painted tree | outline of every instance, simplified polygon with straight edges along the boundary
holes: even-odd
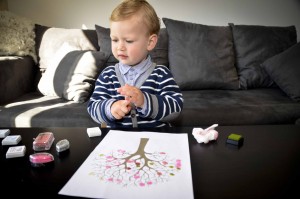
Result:
[[[150,138],[141,138],[138,148],[135,153],[131,153],[123,149],[119,149],[108,154],[100,154],[95,158],[94,163],[94,170],[90,174],[97,177],[101,180],[108,182],[119,184],[123,186],[129,186],[131,185],[143,187],[168,181],[170,177],[175,176],[176,172],[181,170],[181,159],[170,158],[165,152],[155,152],[149,153],[145,152],[145,148]]]

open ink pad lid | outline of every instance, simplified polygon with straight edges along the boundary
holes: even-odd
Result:
[[[20,142],[22,138],[21,139],[21,135],[9,135],[5,137],[2,141],[2,145],[16,145]]]
[[[0,129],[0,138],[4,138],[10,134],[10,130],[8,129]]]

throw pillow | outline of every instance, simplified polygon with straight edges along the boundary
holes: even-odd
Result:
[[[35,24],[35,48],[36,52],[39,52],[40,47],[42,39],[44,34],[50,27],[37,24]],[[38,53],[37,55],[38,63],[40,59],[39,54]]]
[[[268,59],[264,62],[263,62],[262,66],[267,72],[275,83],[290,97],[296,101],[300,101],[300,55],[300,43],[298,43],[283,52]]]
[[[41,93],[47,96],[57,96],[68,100],[72,100],[76,102],[81,103],[87,101],[93,91],[95,82],[98,76],[103,69],[107,58],[102,52],[95,51],[91,51],[73,50],[68,44],[63,46],[61,50],[57,51],[56,60],[60,60],[59,63],[53,63],[51,67],[48,68],[42,76],[38,84],[38,88]]]
[[[97,50],[98,46],[92,38],[97,38],[95,30],[70,29],[58,28],[49,28],[43,33],[42,37],[39,50],[39,56],[40,60],[39,64],[41,71],[45,71],[49,67],[51,67],[53,57],[54,57],[59,49],[66,43],[75,48],[72,50]]]
[[[156,46],[150,53],[153,62],[157,64],[168,66],[169,65],[168,58],[168,37],[167,32],[165,28],[162,28],[159,34],[159,38]],[[118,61],[113,55],[112,53],[111,46],[110,29],[109,28],[105,28],[101,26],[95,24],[95,28],[97,33],[98,40],[98,44],[100,47],[100,52],[104,53],[109,57],[107,62],[106,65],[114,65],[119,62]]]
[[[246,89],[262,87],[275,87],[273,82],[263,68],[260,66],[262,62],[271,57],[287,49],[296,43],[297,39],[295,26],[281,27],[264,26],[252,25],[236,25],[230,24],[232,30],[235,48],[236,58],[236,65],[238,69],[238,73],[240,82],[241,89]]]
[[[1,31],[0,38],[0,55],[9,55],[26,56],[30,55],[37,64],[37,59],[35,47],[35,40],[34,23],[30,20],[26,18],[18,16],[8,11],[0,11],[0,33]]]
[[[216,26],[210,26],[181,21],[166,18],[162,18],[167,30],[169,38],[169,67],[173,74],[176,81],[182,90],[207,89],[238,89],[238,78],[236,69],[234,65],[234,57],[233,42],[230,27]]]

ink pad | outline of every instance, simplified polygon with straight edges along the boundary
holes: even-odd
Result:
[[[243,145],[244,139],[242,135],[236,134],[230,134],[227,139],[226,142],[227,144],[231,144],[239,147]]]
[[[34,140],[33,145],[33,149],[36,151],[41,151],[48,150],[50,149],[52,144],[54,140],[54,137],[52,132],[46,132],[42,133],[39,133],[37,137]]]
[[[38,152],[40,153],[31,154],[29,158],[30,158],[31,165],[34,167],[39,167],[46,166],[54,161],[54,158],[52,154],[45,152]]]

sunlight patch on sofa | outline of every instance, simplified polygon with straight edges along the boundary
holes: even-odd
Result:
[[[31,127],[32,125],[32,119],[37,115],[50,110],[53,109],[65,106],[67,106],[74,103],[73,101],[68,101],[62,100],[57,97],[47,97],[43,96],[34,99],[21,101],[12,103],[2,107],[1,109],[6,109],[8,112],[10,108],[12,112],[17,112],[12,110],[13,109],[18,109],[18,114],[12,116],[13,120],[14,126]],[[53,101],[58,101],[54,104]]]
[[[17,116],[16,115],[15,122],[16,126],[32,127],[31,126],[31,120],[34,116],[43,112],[54,108],[61,107],[66,105],[66,103],[61,103],[59,104],[52,105],[48,106],[40,107],[33,108],[22,113]]]

